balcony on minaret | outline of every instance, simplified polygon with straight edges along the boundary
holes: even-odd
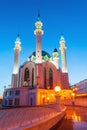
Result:
[[[37,21],[35,24],[36,28],[34,32],[35,35],[41,34],[42,36],[44,32],[42,29],[42,27],[43,25],[41,21]]]
[[[20,38],[18,37],[15,42],[15,45],[14,50],[18,50],[21,51],[21,45],[20,47],[21,41],[20,43]]]
[[[65,41],[65,40],[63,36],[61,36],[60,41],[60,48],[58,49],[62,50],[66,50]]]

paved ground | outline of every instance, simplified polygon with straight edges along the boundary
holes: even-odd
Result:
[[[67,111],[66,118],[64,119],[56,125],[57,126],[52,129],[50,130],[87,130],[87,107],[78,107],[72,106],[74,107],[68,106],[67,105],[67,109],[66,113]]]

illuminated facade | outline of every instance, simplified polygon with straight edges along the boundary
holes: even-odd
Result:
[[[14,63],[14,67],[12,77],[12,81],[11,88],[5,89],[3,97],[3,105],[6,106],[16,106],[20,105],[21,106],[26,105],[30,106],[35,105],[40,105],[50,103],[54,103],[55,101],[55,94],[54,90],[55,86],[60,86],[62,90],[63,89],[69,89],[69,85],[67,69],[66,62],[66,50],[65,41],[63,37],[64,36],[61,36],[60,41],[60,48],[61,53],[62,69],[60,69],[59,64],[59,58],[58,51],[55,47],[53,54],[53,57],[50,56],[49,53],[43,50],[42,49],[42,36],[44,32],[42,29],[42,23],[40,19],[40,15],[38,15],[38,18],[35,24],[36,28],[34,32],[34,33],[36,36],[36,51],[31,54],[26,62],[21,66],[20,67],[18,72],[18,69],[19,55],[21,48],[20,44],[21,44],[19,36],[18,37],[16,40],[15,45],[15,49],[14,47],[15,52]]]

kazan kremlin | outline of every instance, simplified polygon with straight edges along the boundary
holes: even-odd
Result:
[[[55,92],[54,90],[56,86],[59,86],[62,91],[62,93],[68,90],[69,88],[69,84],[67,68],[66,59],[66,49],[65,40],[63,36],[62,35],[59,42],[60,46],[59,49],[61,53],[61,60],[62,68],[59,67],[59,56],[58,51],[55,47],[53,53],[53,57],[50,56],[50,54],[42,49],[42,36],[44,33],[42,26],[43,24],[40,19],[40,14],[38,14],[38,18],[35,24],[36,28],[35,27],[34,33],[36,36],[36,51],[32,52],[28,58],[28,61],[25,61],[19,68],[19,57],[21,49],[21,43],[19,35],[18,36],[15,42],[14,52],[15,50],[14,59],[14,64],[13,68],[12,79],[11,88],[6,89],[4,92],[3,102],[3,106],[25,106],[23,105],[31,106],[40,105],[50,103],[54,103],[55,101]],[[63,97],[61,98],[65,98],[67,97]]]

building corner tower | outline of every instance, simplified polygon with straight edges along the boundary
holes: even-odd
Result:
[[[43,25],[40,19],[40,14],[38,12],[38,18],[35,24],[36,28],[34,32],[34,33],[36,36],[36,63],[42,63],[42,36],[44,32],[42,29],[42,25]]]
[[[66,60],[66,51],[65,40],[63,36],[61,36],[60,41],[60,48],[59,48],[61,52],[61,57],[62,67],[62,71],[63,73],[67,73],[67,69]]]
[[[21,45],[20,47],[21,41],[20,40],[19,33],[17,37],[18,38],[16,38],[14,50],[15,51],[14,56],[14,63],[12,77],[12,81],[11,86],[12,88],[17,87],[18,87],[18,76],[19,62],[19,56],[21,49]]]

